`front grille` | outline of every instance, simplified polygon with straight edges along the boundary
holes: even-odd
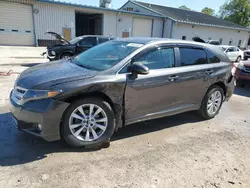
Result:
[[[21,105],[22,101],[22,100],[24,96],[27,91],[27,89],[16,86],[15,86],[12,92],[11,99],[19,105]]]

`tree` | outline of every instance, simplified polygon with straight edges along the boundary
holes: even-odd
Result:
[[[245,26],[245,27],[250,26],[250,1],[248,0],[230,0],[220,7],[220,11],[219,12],[220,18],[233,22],[240,25]]]
[[[201,12],[205,14],[207,14],[213,16],[215,12],[213,9],[206,7],[204,8],[203,8]]]
[[[191,9],[184,5],[183,5],[179,7],[180,9],[191,10]]]

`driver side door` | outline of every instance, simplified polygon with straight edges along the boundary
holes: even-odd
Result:
[[[85,51],[91,48],[97,44],[97,37],[87,37],[83,38],[80,42],[78,42],[76,51],[78,52],[76,53],[80,53]]]

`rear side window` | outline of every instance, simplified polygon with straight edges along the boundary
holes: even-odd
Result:
[[[207,50],[206,51],[207,55],[208,63],[219,63],[220,61],[221,60],[217,57],[216,56],[216,55],[211,52]]]
[[[203,49],[187,48],[179,48],[180,52],[181,66],[198,65],[202,64],[206,64],[207,63],[207,59],[205,51]]]
[[[88,46],[92,46],[96,45],[96,41],[97,43],[96,38],[97,37],[86,37],[85,39],[84,37],[80,43],[80,46],[86,46],[84,45]]]
[[[99,43],[99,44],[105,42],[110,40],[107,38],[100,38],[98,39]]]

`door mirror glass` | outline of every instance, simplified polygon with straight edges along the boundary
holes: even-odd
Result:
[[[144,65],[140,62],[136,62],[132,64],[131,69],[132,73],[140,74],[145,75],[149,73],[149,68]]]

